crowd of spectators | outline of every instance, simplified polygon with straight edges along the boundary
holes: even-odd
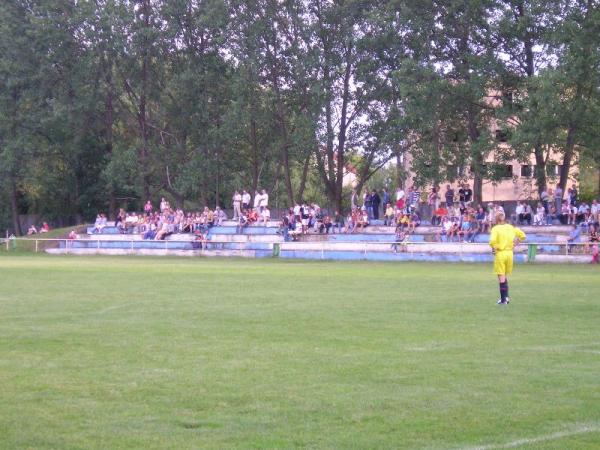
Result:
[[[202,211],[185,213],[182,209],[175,209],[171,207],[168,201],[162,198],[157,211],[149,200],[145,204],[143,213],[130,212],[120,209],[113,225],[123,234],[140,234],[145,240],[163,240],[171,234],[184,233],[195,234],[200,240],[211,227],[221,224],[227,217],[225,212],[218,205],[213,211],[206,206]],[[107,216],[103,213],[98,213],[92,232],[101,234],[108,224]]]

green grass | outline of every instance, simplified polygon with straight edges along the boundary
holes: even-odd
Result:
[[[518,265],[511,281],[511,306],[496,307],[497,285],[488,265],[301,262],[261,260],[18,256],[3,255],[0,264],[0,448],[110,449],[261,448],[492,448],[508,447],[564,449],[598,449],[600,438],[600,270],[590,266]]]

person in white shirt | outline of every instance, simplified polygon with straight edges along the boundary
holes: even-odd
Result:
[[[233,203],[233,207],[234,211],[233,220],[237,220],[241,214],[241,209],[242,197],[237,190],[235,192],[232,199]]]
[[[261,205],[262,199],[262,195],[257,191],[255,191],[254,199],[253,204],[253,208],[258,212]]]
[[[245,190],[244,190],[242,194],[242,207],[245,211],[246,210],[248,209],[250,205],[251,197],[249,193]]]
[[[270,215],[270,211],[267,207],[263,207],[261,213],[263,220],[264,223],[266,226],[271,217]]]
[[[260,202],[259,206],[265,208],[269,207],[268,206],[269,196],[266,191],[263,188],[261,198],[260,197]]]

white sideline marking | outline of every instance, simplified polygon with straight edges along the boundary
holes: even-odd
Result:
[[[584,425],[572,429],[540,436],[533,438],[525,438],[502,444],[491,444],[480,446],[463,448],[463,450],[481,450],[504,449],[515,448],[520,446],[544,442],[582,434],[600,432],[600,427],[598,424],[590,424]]]
[[[109,311],[124,308],[130,305],[128,304],[123,304],[121,305],[117,305],[111,306],[95,311],[91,312],[90,315],[103,314]]]

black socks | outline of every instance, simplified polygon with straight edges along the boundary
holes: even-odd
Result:
[[[500,297],[502,302],[506,302],[506,300],[508,296],[508,282],[506,281],[499,283],[500,295]]]

